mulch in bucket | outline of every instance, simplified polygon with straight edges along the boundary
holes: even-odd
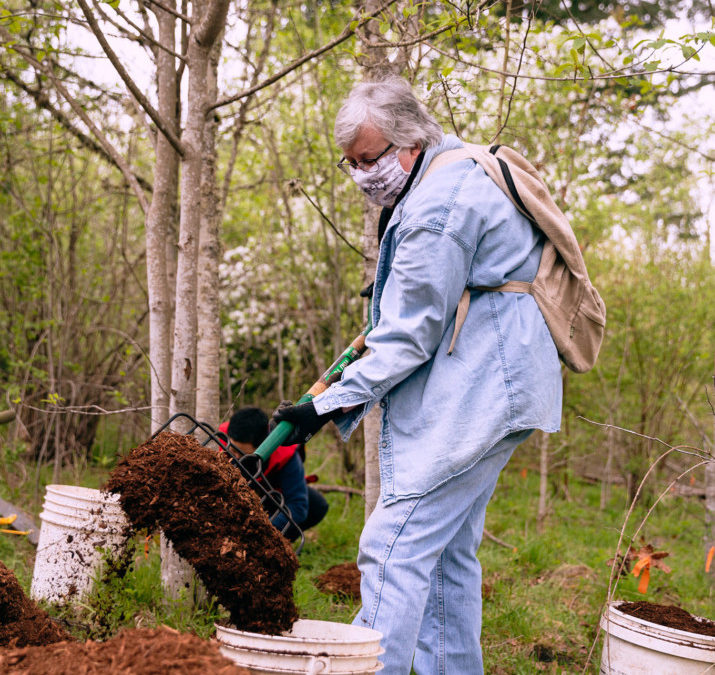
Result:
[[[64,629],[57,624],[39,607],[25,595],[13,572],[0,561],[0,647],[23,647],[33,645],[47,645],[61,641],[74,639]],[[9,672],[1,669],[0,672]]]
[[[81,673],[85,675],[156,675],[166,673],[174,673],[184,675],[250,675],[249,671],[236,665],[220,654],[217,644],[203,640],[195,635],[185,634],[163,627],[158,629],[136,629],[126,630],[107,642],[62,642],[43,647],[27,647],[22,649],[0,650],[0,672],[27,675],[66,675],[72,673]]]
[[[617,605],[617,609],[621,612],[653,623],[675,629],[707,636],[715,636],[715,622],[694,616],[685,610],[676,606],[652,603],[645,601],[625,602]]]
[[[131,451],[113,471],[104,489],[119,493],[122,506],[136,529],[163,530],[179,555],[193,567],[206,587],[230,613],[230,620],[240,630],[268,634],[278,634],[290,628],[298,616],[291,591],[299,561],[290,545],[271,524],[257,497],[237,468],[230,463],[226,454],[203,447],[194,437],[170,432],[164,432]]]
[[[360,586],[361,576],[358,568],[356,562],[348,562],[336,565],[330,568],[316,579],[316,586],[324,593],[350,598],[356,600],[360,600]]]

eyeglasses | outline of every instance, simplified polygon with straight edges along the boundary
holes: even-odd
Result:
[[[377,163],[380,158],[387,153],[390,149],[394,147],[391,142],[387,147],[374,158],[359,160],[361,161],[349,160],[343,156],[336,166],[342,171],[348,175],[351,175],[351,170],[359,170],[370,173],[376,171],[378,167]]]

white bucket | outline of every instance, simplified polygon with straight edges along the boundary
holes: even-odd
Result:
[[[124,552],[126,544],[126,534],[129,524],[126,515],[119,504],[119,495],[88,488],[69,485],[48,485],[41,515],[41,526],[31,588],[31,597],[36,600],[42,599],[56,603],[63,603],[82,596],[90,590],[93,578],[99,571],[102,560],[102,549],[108,549],[113,556],[118,557]]]
[[[368,675],[383,669],[377,657],[385,651],[380,647],[381,633],[368,628],[333,622],[301,619],[294,624],[291,630],[276,636],[248,632],[218,625],[216,636],[222,654],[238,665],[247,668],[256,675],[272,675],[282,673],[361,675]]]
[[[619,603],[611,603],[602,617],[600,624],[605,632],[605,636],[600,669],[600,673],[610,675],[701,675],[707,672],[715,675],[715,636],[707,636],[666,627],[628,615],[618,610]]]

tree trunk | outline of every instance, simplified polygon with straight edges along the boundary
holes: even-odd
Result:
[[[203,150],[207,107],[210,103],[210,88],[208,84],[211,50],[224,25],[228,6],[228,0],[216,0],[215,2],[194,4],[194,23],[190,36],[187,57],[189,68],[186,126],[182,139],[185,149],[181,174],[180,221],[176,289],[176,305],[170,405],[170,414],[181,412],[194,416],[196,410],[197,322],[198,276],[197,272],[202,203]],[[183,421],[175,426],[176,431],[185,431],[188,425]]]
[[[212,113],[205,122],[203,151],[201,197],[201,221],[198,270],[198,304],[197,309],[198,325],[196,418],[217,427],[220,420],[220,386],[220,337],[219,264],[220,252],[219,231],[221,210],[218,188],[216,181],[216,140],[217,118]],[[218,63],[221,51],[221,40],[217,40],[211,53],[206,86],[206,99],[209,104],[216,101]]]
[[[713,416],[713,433],[710,445],[710,452],[711,460],[705,467],[705,500],[706,520],[705,543],[705,551],[707,555],[711,547],[715,546],[715,413]],[[709,577],[711,586],[715,586],[715,570],[711,569],[711,573]],[[713,374],[713,381],[715,384],[715,368]]]
[[[365,521],[370,516],[379,498],[380,488],[378,443],[381,425],[381,416],[382,408],[376,406],[364,419],[365,479]],[[371,80],[388,73],[399,74],[406,64],[407,51],[400,50],[396,59],[391,62],[385,49],[367,46],[382,41],[377,20],[371,20],[365,24],[362,40],[365,47],[364,51],[366,55],[361,62],[365,80]],[[374,280],[379,249],[377,237],[380,208],[366,200],[364,213],[363,250],[366,256],[363,273],[366,285]],[[357,5],[368,13],[376,10],[382,4],[377,0],[364,0]]]
[[[375,406],[363,420],[365,464],[365,521],[369,518],[376,504],[380,494],[379,453],[378,445],[381,426],[381,419],[382,407]],[[366,203],[364,215],[363,246],[363,251],[366,257],[363,270],[365,286],[372,283],[375,277],[378,253],[377,228],[380,211],[379,207]],[[367,302],[373,301],[369,298]]]
[[[548,511],[548,494],[549,454],[549,434],[541,431],[540,445],[540,476],[539,499],[537,517],[537,528],[539,532],[543,531],[544,525]]]
[[[177,153],[163,134],[157,132],[156,143],[152,199],[146,218],[146,249],[149,304],[149,324],[150,340],[149,349],[151,384],[151,432],[155,432],[168,418],[171,375],[171,318],[173,314],[173,302],[171,298],[174,290],[169,284],[169,271],[174,265],[169,258],[169,252],[176,249],[173,241],[168,246],[169,232],[174,231],[173,220],[176,214],[179,160]],[[173,131],[178,132],[177,107],[178,96],[174,58],[164,50],[156,50],[158,107],[160,114],[171,123]],[[152,4],[158,24],[160,43],[174,48],[175,17]]]

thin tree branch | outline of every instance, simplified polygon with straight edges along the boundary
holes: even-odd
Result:
[[[186,15],[182,13],[177,11],[173,8],[158,0],[145,0],[145,1],[158,7],[168,13],[180,19],[188,25],[192,25],[193,23],[192,19]]]
[[[364,492],[360,489],[339,485],[331,485],[316,483],[312,486],[320,492],[328,493],[331,492],[339,492],[348,495],[356,495],[364,498]]]
[[[156,125],[159,130],[167,139],[178,154],[183,157],[185,153],[182,143],[166,122],[154,108],[132,79],[107,41],[88,5],[86,0],[77,0],[86,18],[92,31],[107,56],[117,72],[129,90]]]
[[[483,532],[484,537],[493,542],[501,546],[514,550],[515,548],[514,546],[502,540],[494,535],[485,528]]]
[[[148,212],[149,204],[132,170],[124,159],[94,123],[84,109],[57,78],[50,67],[40,62],[33,56],[28,48],[17,44],[14,36],[2,26],[0,26],[0,40],[4,43],[11,43],[13,49],[23,57],[37,71],[44,73],[51,81],[56,90],[63,96],[75,113],[95,136],[100,144],[111,157],[133,190],[144,213]]]
[[[217,102],[208,108],[207,112],[229,104],[246,97],[269,86],[282,78],[305,63],[331,50],[354,35],[356,30],[382,12],[398,0],[388,0],[381,7],[366,15],[351,29],[350,26],[356,19],[351,22],[340,35],[328,43],[304,55],[262,82],[242,92],[231,97]]]
[[[353,250],[366,260],[368,259],[366,255],[352,244],[349,241],[339,230],[330,219],[322,210],[318,204],[314,201],[301,185],[297,185],[298,189],[306,198],[313,207],[317,210],[320,215],[336,234]],[[291,185],[292,189],[296,187],[295,185]]]
[[[536,75],[505,72],[499,69],[490,68],[480,64],[469,61],[448,52],[430,43],[429,47],[448,58],[481,71],[493,74],[532,80],[562,82],[585,82],[597,80],[610,80],[622,78],[644,77],[664,73],[671,73],[677,75],[707,77],[715,76],[715,71],[683,71],[678,69],[686,62],[684,61],[677,65],[660,69],[625,72],[627,67],[622,68],[612,73],[606,73],[598,75],[580,76],[568,76],[564,77]]]
[[[84,147],[98,155],[121,171],[114,159],[102,146],[75,126],[62,110],[54,106],[45,92],[41,88],[35,89],[28,86],[23,80],[0,64],[0,76],[10,81],[34,99],[38,107],[47,110],[58,123],[75,137],[80,143]],[[148,192],[152,192],[153,188],[152,184],[143,177],[138,175],[132,171],[132,173],[141,187]]]
[[[117,15],[119,16],[138,32],[139,36],[155,47],[162,50],[174,57],[181,60],[185,60],[185,57],[164,45],[160,42],[156,40],[154,36],[148,33],[136,24],[123,13],[118,6],[114,8]],[[93,0],[94,6],[107,21],[109,21],[118,28],[122,30],[122,27],[108,17],[96,0]],[[128,35],[134,39],[140,40],[127,31]]]

